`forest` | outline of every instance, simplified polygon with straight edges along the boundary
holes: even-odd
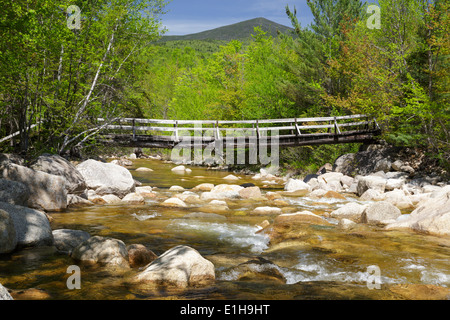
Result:
[[[286,14],[291,21],[294,32],[273,37],[257,26],[250,38],[227,41],[206,40],[174,41],[159,41],[165,30],[162,26],[165,4],[164,0],[80,0],[72,2],[80,9],[79,13],[68,12],[66,0],[23,0],[4,5],[0,20],[0,152],[17,152],[30,157],[45,152],[67,154],[74,148],[95,146],[95,136],[103,128],[96,122],[96,118],[136,117],[193,120],[246,120],[367,114],[377,118],[383,130],[383,139],[393,145],[422,148],[445,167],[449,167],[450,43],[449,1],[443,0],[378,0],[380,24],[375,24],[368,4],[359,0],[309,0],[308,5],[315,20],[308,26],[302,26],[298,20],[296,9],[286,6]],[[285,150],[282,157],[288,166],[316,167],[346,151],[355,151],[359,146],[347,145]],[[70,21],[79,18],[80,28],[71,28]],[[1,139],[16,133],[13,139]]]

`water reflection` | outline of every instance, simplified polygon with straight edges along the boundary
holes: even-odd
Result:
[[[447,239],[396,231],[388,232],[366,226],[356,230],[343,231],[334,223],[329,226],[308,226],[303,241],[287,241],[272,245],[267,234],[257,232],[261,229],[255,226],[265,220],[272,222],[275,216],[270,214],[259,216],[249,214],[254,207],[267,204],[248,201],[228,201],[229,209],[220,214],[199,212],[199,205],[191,205],[186,208],[167,208],[160,206],[161,199],[153,199],[142,205],[121,205],[71,209],[66,212],[53,214],[52,229],[75,229],[87,231],[92,235],[113,237],[123,241],[127,244],[141,243],[159,255],[177,245],[190,245],[213,262],[216,268],[217,281],[213,286],[202,288],[191,288],[183,291],[147,292],[140,291],[129,283],[129,279],[139,271],[134,269],[123,273],[112,273],[100,267],[82,267],[82,290],[68,291],[65,285],[67,267],[74,263],[70,257],[57,254],[49,248],[23,250],[0,258],[0,283],[12,289],[42,288],[48,293],[50,299],[151,299],[172,298],[205,299],[393,299],[403,298],[389,288],[402,284],[450,286],[450,243]],[[192,173],[178,175],[171,172],[172,165],[159,161],[137,160],[131,170],[134,177],[145,185],[156,187],[161,196],[168,198],[177,193],[167,190],[175,184],[189,190],[201,183],[230,183],[222,179],[230,173],[192,167]],[[285,285],[264,280],[238,281],[239,275],[229,269],[255,257],[262,257],[274,263],[286,280]],[[356,198],[338,199],[297,198],[283,198],[294,211],[310,210],[321,216],[349,202],[359,202]],[[368,290],[366,284],[368,278],[367,267],[373,265],[380,266],[383,290]],[[252,183],[263,187],[263,183],[242,175],[238,183]],[[134,171],[138,167],[152,168],[154,172]],[[275,190],[282,187],[272,185],[262,191]]]

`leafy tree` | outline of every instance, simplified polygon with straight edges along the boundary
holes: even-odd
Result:
[[[81,0],[72,3],[80,8],[81,29],[69,29],[67,21],[70,17],[67,11],[67,2],[59,0],[48,0],[42,1],[25,0],[12,2],[1,19],[0,62],[1,73],[0,84],[2,89],[1,104],[8,113],[2,115],[2,133],[20,131],[19,148],[26,153],[31,145],[36,153],[41,149],[48,151],[63,153],[99,130],[96,121],[97,117],[109,118],[127,112],[127,107],[125,91],[134,75],[135,68],[134,59],[141,50],[150,44],[160,33],[159,17],[163,12],[164,2],[160,0],[99,0],[95,1]],[[31,135],[31,126],[36,123],[40,124],[37,137]]]

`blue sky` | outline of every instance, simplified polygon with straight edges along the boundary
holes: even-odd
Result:
[[[298,18],[304,28],[312,22],[312,16],[305,0],[172,0],[166,8],[167,14],[162,16],[162,23],[168,30],[167,35],[182,35],[199,32],[259,17],[263,17],[276,22],[288,26],[292,26],[285,12],[285,6],[288,4],[292,10],[296,5]]]

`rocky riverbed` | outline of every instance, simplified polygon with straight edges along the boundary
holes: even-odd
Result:
[[[373,168],[353,175],[355,156],[345,155],[317,174],[301,178],[281,176],[269,168],[250,175],[219,171],[156,160],[129,158],[106,162],[90,160],[75,164],[55,155],[43,155],[26,168],[16,157],[1,155],[0,160],[0,264],[4,266],[0,280],[10,291],[0,287],[0,297],[48,299],[57,298],[93,298],[92,293],[69,292],[65,286],[63,269],[71,265],[82,265],[84,285],[103,288],[108,299],[158,298],[161,286],[167,288],[166,296],[205,298],[267,298],[276,292],[275,299],[301,299],[307,287],[312,297],[321,298],[421,299],[424,295],[431,299],[447,299],[449,294],[450,216],[450,186],[438,176],[419,176],[409,164],[393,159],[382,159],[371,164]],[[382,271],[383,291],[368,291],[366,267],[376,264]],[[17,264],[35,254],[37,261],[22,269]]]

